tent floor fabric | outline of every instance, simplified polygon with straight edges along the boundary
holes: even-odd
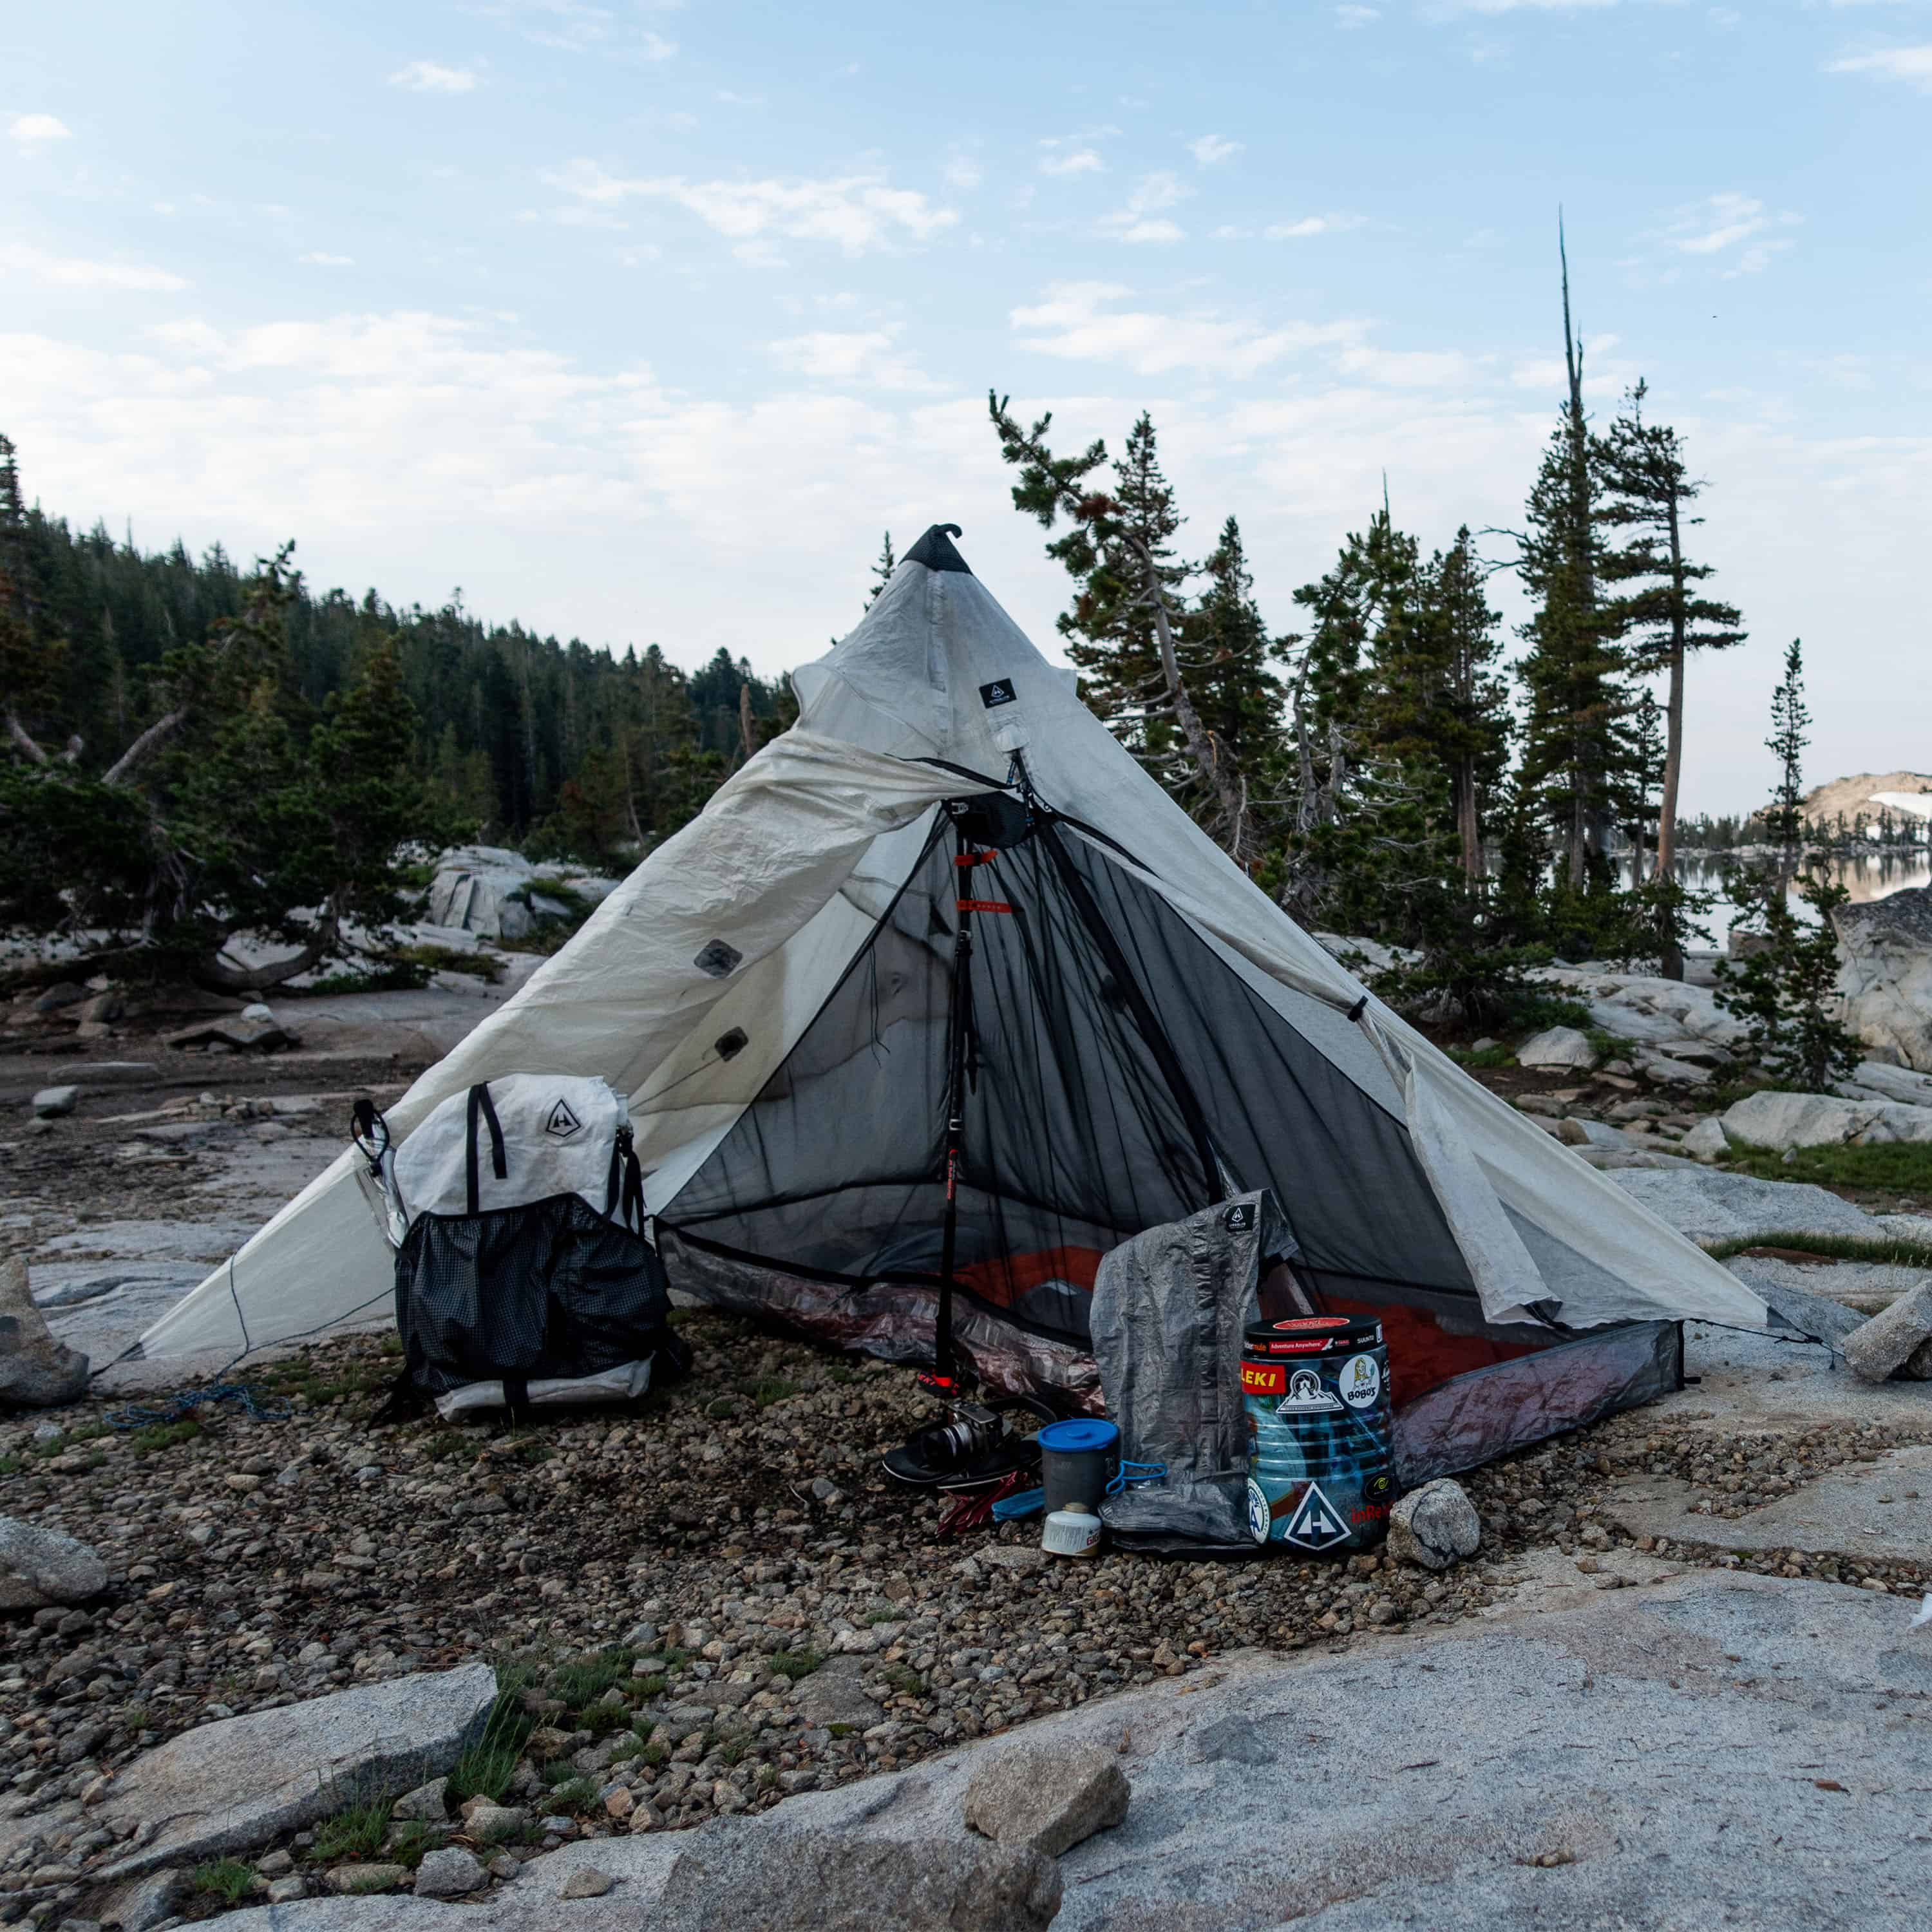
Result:
[[[719,1788],[757,1808],[788,1790],[913,1761],[958,1740],[1156,1677],[1210,1668],[1226,1649],[1325,1644],[1350,1629],[1469,1617],[1506,1595],[1511,1558],[1529,1550],[1581,1557],[1573,1517],[1601,1503],[1612,1481],[1597,1465],[1694,1476],[1714,1444],[1693,1396],[1610,1421],[1462,1479],[1484,1521],[1482,1560],[1443,1574],[1275,1559],[1229,1569],[1115,1557],[1042,1566],[1036,1522],[938,1544],[934,1531],[949,1501],[890,1485],[876,1457],[936,1414],[908,1369],[856,1362],[708,1311],[677,1318],[697,1358],[693,1378],[644,1411],[506,1426],[370,1425],[396,1358],[368,1337],[334,1340],[250,1370],[257,1386],[296,1403],[287,1421],[226,1418],[145,1454],[105,1436],[55,1471],[30,1452],[34,1420],[0,1423],[0,1455],[20,1457],[0,1506],[22,1520],[76,1530],[133,1574],[114,1587],[111,1657],[106,1628],[9,1627],[24,1683],[0,1694],[0,1715],[62,1742],[108,1726],[75,1763],[50,1766],[37,1798],[80,1786],[136,1749],[131,1717],[160,1738],[206,1720],[215,1703],[240,1712],[374,1677],[484,1658],[526,1661],[574,1720],[614,1680],[641,1726],[686,1703],[712,1708],[715,1743],[674,1797],[669,1766],[628,1760],[589,1773],[564,1757],[553,1774],[630,1778],[658,1823],[695,1822],[716,1810]],[[1738,1477],[1756,1486],[1799,1463],[1810,1474],[1889,1446],[1897,1433],[1843,1425],[1724,1443],[1747,1456]],[[105,1702],[42,1701],[41,1684],[108,1671],[128,1687]],[[243,1667],[208,1633],[245,1628],[272,1648]],[[668,1660],[662,1690],[631,1671],[630,1652]],[[192,1554],[181,1512],[196,1510],[215,1535]],[[94,1400],[57,1418],[72,1432],[116,1403]],[[656,1636],[598,1662],[604,1646],[646,1623]],[[1860,1564],[1904,1588],[1911,1580],[1898,1564]],[[260,1486],[238,1496],[229,1478],[258,1468]],[[649,1497],[648,1508],[612,1510],[612,1494]],[[720,1666],[700,1654],[712,1641],[735,1648]],[[1836,1563],[1803,1558],[1805,1574],[1839,1574]],[[612,1730],[593,1749],[615,1752],[628,1732]],[[828,1478],[839,1493],[814,1499],[814,1478]]]

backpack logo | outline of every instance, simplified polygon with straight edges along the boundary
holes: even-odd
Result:
[[[1317,1484],[1311,1484],[1287,1522],[1284,1533],[1286,1540],[1312,1550],[1320,1551],[1347,1538],[1350,1533],[1338,1512],[1332,1508]]]
[[[1223,1217],[1223,1225],[1230,1232],[1244,1233],[1252,1228],[1255,1221],[1255,1210],[1252,1203],[1238,1203],[1228,1208]]]
[[[981,685],[978,688],[983,707],[990,709],[1016,701],[1017,693],[1010,680],[996,680]]]
[[[544,1130],[547,1136],[565,1141],[582,1130],[582,1124],[563,1099],[556,1101],[547,1118]]]

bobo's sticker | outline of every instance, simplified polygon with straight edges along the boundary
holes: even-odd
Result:
[[[1339,1381],[1340,1391],[1343,1400],[1352,1408],[1364,1408],[1373,1406],[1382,1390],[1382,1376],[1379,1364],[1372,1355],[1363,1354],[1353,1356],[1343,1366]]]

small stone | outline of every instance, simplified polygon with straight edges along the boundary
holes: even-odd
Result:
[[[287,1875],[293,1868],[293,1862],[292,1854],[286,1850],[277,1850],[265,1856],[256,1862],[256,1869],[260,1875],[266,1878],[272,1879]]]
[[[70,1116],[75,1110],[80,1090],[76,1084],[65,1084],[42,1089],[34,1095],[32,1103],[34,1118],[44,1119]]]
[[[1480,1544],[1481,1521],[1464,1490],[1454,1480],[1444,1478],[1426,1484],[1399,1500],[1391,1509],[1388,1538],[1388,1552],[1395,1558],[1431,1570],[1441,1570],[1459,1559],[1473,1555]]]
[[[416,1872],[415,1890],[418,1897],[456,1898],[478,1889],[487,1883],[488,1874],[483,1864],[469,1851],[460,1846],[448,1846],[428,1852],[422,1858]]]
[[[601,1897],[610,1892],[615,1882],[609,1874],[595,1866],[584,1866],[572,1873],[564,1882],[558,1895],[561,1900],[572,1900]]]
[[[1586,1034],[1572,1028],[1558,1026],[1540,1031],[1524,1042],[1516,1052],[1517,1064],[1525,1067],[1588,1071],[1596,1067],[1599,1057]]]
[[[448,1818],[446,1800],[447,1775],[434,1779],[398,1797],[392,1808],[392,1816],[396,1820],[437,1824],[447,1823]]]
[[[393,1890],[409,1876],[406,1868],[397,1863],[376,1862],[345,1864],[331,1869],[326,1876],[331,1888],[339,1894],[352,1894],[374,1893]]]
[[[1682,1151],[1700,1160],[1715,1159],[1727,1152],[1730,1143],[1720,1123],[1715,1117],[1707,1117],[1687,1132],[1678,1144]]]
[[[999,1843],[1023,1844],[1049,1857],[1056,1857],[1097,1832],[1117,1826],[1126,1815],[1131,1789],[1114,1753],[1094,1748],[1071,1748],[1042,1743],[1024,1744],[1002,1751],[974,1774],[964,1796],[964,1817],[970,1828]]]
[[[42,1312],[32,1299],[27,1264],[24,1256],[14,1255],[0,1260],[0,1409],[8,1405],[30,1408],[55,1408],[77,1400],[86,1393],[88,1377],[88,1357],[55,1340]]]
[[[604,1809],[613,1820],[622,1820],[628,1818],[634,1809],[636,1801],[632,1792],[627,1787],[620,1785],[608,1791],[603,1798]]]
[[[305,1880],[300,1875],[290,1875],[271,1881],[267,1894],[267,1902],[272,1905],[294,1903],[308,1896]]]
[[[508,1852],[499,1852],[488,1861],[485,1868],[491,1876],[500,1881],[507,1882],[517,1877],[523,1868],[522,1862]]]
[[[528,1826],[529,1814],[521,1808],[505,1807],[488,1801],[468,1810],[466,1828],[470,1836],[488,1844],[520,1836]]]

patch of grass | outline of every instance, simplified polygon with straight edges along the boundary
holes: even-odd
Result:
[[[134,1454],[144,1456],[197,1439],[203,1432],[200,1424],[190,1419],[167,1424],[152,1425],[132,1432],[128,1438],[128,1446]]]
[[[0,1477],[10,1476],[19,1474],[25,1466],[25,1459],[22,1455],[10,1454],[0,1456]]]
[[[640,1678],[632,1678],[632,1688],[640,1699],[650,1699],[662,1695],[666,1687],[666,1678],[662,1675],[653,1674]]]
[[[614,1765],[646,1756],[650,1748],[647,1738],[634,1730],[629,1736],[619,1743],[614,1751],[611,1762]]]
[[[751,1396],[760,1409],[767,1408],[800,1392],[798,1385],[782,1377],[759,1377],[746,1386],[745,1393]]]
[[[1808,1182],[1830,1186],[1847,1186],[1924,1196],[1932,1192],[1932,1143],[1894,1142],[1868,1146],[1839,1144],[1792,1150],[1795,1158],[1787,1161],[1781,1153],[1766,1149],[1732,1146],[1727,1158],[1730,1169],[1768,1179]]]
[[[906,1620],[908,1613],[902,1610],[896,1608],[890,1610],[868,1612],[866,1621],[869,1626],[902,1622]]]
[[[602,1738],[614,1732],[629,1727],[632,1715],[628,1706],[611,1705],[599,1701],[590,1704],[572,1715],[574,1728],[589,1731],[594,1738]]]
[[[414,1870],[428,1852],[440,1848],[446,1835],[442,1828],[412,1820],[394,1824],[388,1837],[388,1850],[393,1860]]]
[[[822,1654],[808,1649],[777,1652],[766,1660],[771,1670],[795,1682],[819,1670],[824,1660]]]
[[[404,946],[390,957],[423,970],[425,980],[437,970],[473,976],[493,985],[501,980],[505,963],[494,954],[430,944],[415,944]]]
[[[919,1672],[903,1664],[890,1666],[886,1673],[886,1681],[892,1690],[899,1694],[917,1697],[925,1695],[926,1682]]]
[[[859,1372],[843,1364],[835,1364],[825,1370],[826,1379],[837,1385],[846,1385],[859,1380]]]
[[[639,1754],[644,1762],[654,1766],[660,1766],[668,1760],[671,1756],[670,1748],[661,1741],[652,1739]]]
[[[250,1892],[256,1876],[252,1867],[231,1856],[196,1867],[192,1875],[193,1887],[197,1892],[219,1898],[230,1905],[238,1904]]]
[[[404,958],[388,958],[367,968],[346,970],[322,975],[312,981],[304,991],[306,996],[332,997],[356,994],[419,990],[428,985],[431,974],[428,968]]]
[[[1539,1032],[1559,1025],[1586,1032],[1593,1024],[1588,1006],[1576,999],[1532,989],[1513,996],[1509,1003],[1507,1024],[1510,1031]]]
[[[1638,1050],[1637,1043],[1599,1027],[1592,1026],[1586,1029],[1586,1036],[1601,1064],[1614,1060],[1633,1060]]]
[[[858,1729],[858,1726],[848,1723],[832,1722],[826,1726],[830,1736],[835,1738],[841,1738],[851,1735]]]
[[[692,1654],[688,1649],[673,1647],[664,1650],[661,1654],[664,1658],[668,1674],[680,1669],[688,1660]]]
[[[522,1706],[523,1674],[506,1669],[499,1673],[500,1692],[478,1742],[463,1753],[450,1774],[446,1800],[452,1808],[470,1797],[480,1796],[500,1804],[507,1795],[526,1742],[536,1726],[536,1719]]]
[[[1487,1070],[1502,1070],[1515,1065],[1515,1050],[1503,1043],[1478,1050],[1471,1048],[1450,1047],[1445,1049],[1450,1058],[1464,1068]]]
[[[367,1862],[375,1858],[383,1848],[390,1832],[390,1799],[379,1796],[347,1804],[315,1827],[315,1841],[308,1856],[316,1863],[331,1863],[340,1861]]]
[[[550,1677],[553,1693],[574,1711],[580,1711],[611,1688],[620,1686],[628,1677],[635,1653],[629,1649],[614,1646],[556,1666]]]
[[[714,1754],[719,1760],[728,1766],[734,1766],[742,1760],[748,1747],[743,1740],[733,1739],[719,1744],[716,1748]]]
[[[549,1801],[556,1809],[567,1814],[580,1814],[588,1811],[596,1804],[597,1786],[588,1777],[576,1776],[551,1789]]]
[[[1832,1259],[1854,1261],[1932,1270],[1932,1244],[1804,1233],[1775,1232],[1726,1239],[1712,1244],[1706,1250],[1718,1260],[1725,1260],[1755,1248],[1774,1247]]]

